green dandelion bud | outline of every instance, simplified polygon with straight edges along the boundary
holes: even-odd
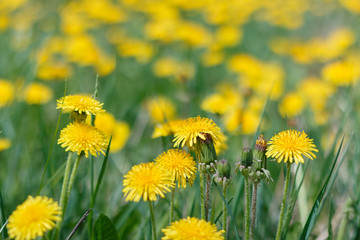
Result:
[[[254,149],[254,167],[256,170],[260,170],[262,168],[266,169],[267,165],[266,148],[266,141],[262,134],[260,135],[256,141],[256,143]]]
[[[241,156],[241,164],[245,166],[246,167],[248,167],[252,165],[253,161],[253,154],[251,149],[247,147],[245,147],[242,149]]]
[[[230,165],[228,161],[224,159],[220,160],[217,164],[217,169],[219,177],[222,178],[226,177],[228,180],[230,177],[231,169]]]
[[[214,143],[211,137],[207,135],[205,140],[200,140],[199,145],[200,146],[198,146],[200,150],[199,153],[199,159],[201,163],[204,163],[208,165],[215,162],[214,161],[217,159],[216,151],[215,150]]]

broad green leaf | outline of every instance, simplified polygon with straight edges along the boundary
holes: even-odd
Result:
[[[95,240],[116,240],[118,239],[117,234],[117,232],[112,222],[108,217],[103,214],[100,214],[100,215],[96,221],[95,223],[94,230],[94,234]]]

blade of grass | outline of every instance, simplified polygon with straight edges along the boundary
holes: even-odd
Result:
[[[269,102],[272,89],[272,87],[269,94],[270,95],[268,95],[266,103],[262,111],[258,126],[252,141],[251,146],[251,147],[254,146],[260,130],[262,121],[264,117],[267,107]]]
[[[327,197],[329,190],[332,186],[335,180],[336,176],[335,175],[332,181],[330,181],[330,180],[334,171],[336,164],[338,161],[339,157],[342,147],[344,139],[344,136],[343,136],[332,166],[330,171],[324,184],[318,195],[310,212],[306,223],[303,229],[299,239],[308,239],[317,220],[322,209],[324,203]],[[344,159],[344,157],[343,157],[340,162],[336,170],[336,175]]]
[[[45,176],[50,160],[50,158],[52,154],[53,149],[56,139],[57,134],[59,127],[62,111],[62,109],[60,109],[59,116],[58,118],[56,127],[51,144],[48,156],[45,166],[44,170],[43,171],[41,182],[38,190],[37,195],[40,195],[40,193],[42,189],[44,182]],[[64,93],[64,97],[66,96],[67,86],[67,80],[65,79]]]
[[[7,232],[5,226],[7,222],[6,218],[5,217],[4,205],[1,192],[0,190],[0,212],[1,210],[0,218],[1,222],[0,220],[0,226],[2,226],[0,230],[0,231],[2,238],[2,239],[6,239],[8,237]]]

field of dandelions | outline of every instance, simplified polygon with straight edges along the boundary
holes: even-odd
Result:
[[[360,2],[356,0],[249,0],[73,0],[69,1],[1,0],[0,5],[0,239],[28,240],[33,239],[149,240],[292,239],[360,239],[360,134]]]

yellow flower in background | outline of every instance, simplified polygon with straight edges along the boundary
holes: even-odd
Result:
[[[13,101],[15,92],[15,88],[13,84],[11,82],[1,79],[0,80],[0,108],[3,107],[4,107],[9,104]]]
[[[156,76],[161,77],[169,77],[173,75],[177,72],[177,66],[178,62],[173,58],[169,57],[165,57],[157,60],[153,66],[153,70]]]
[[[174,33],[176,39],[185,43],[192,47],[203,47],[208,46],[211,41],[211,36],[210,34],[205,27],[201,25],[193,22],[187,22],[183,21],[177,25],[177,29]]]
[[[330,83],[326,81],[323,81],[317,78],[313,77],[309,77],[302,80],[299,86],[299,88],[301,91],[305,96],[310,106],[313,111],[323,111],[325,108],[326,103],[328,98],[329,98],[333,95],[335,91],[335,87]]]
[[[110,152],[117,152],[121,150],[125,145],[130,136],[130,125],[125,122],[116,122],[116,124],[113,132],[111,145],[110,148]]]
[[[66,38],[65,47],[63,54],[69,62],[74,62],[82,66],[86,66],[94,64],[98,62],[99,57],[102,53],[101,50],[90,35],[84,34],[78,34],[72,35]]]
[[[295,92],[290,93],[286,94],[279,105],[279,111],[283,117],[287,117],[291,118],[296,116],[300,114],[303,110],[305,105],[305,102],[303,96]]]
[[[154,54],[153,46],[149,43],[139,39],[125,39],[120,43],[118,44],[117,49],[120,55],[126,57],[133,57],[140,63],[145,63],[149,62]]]
[[[58,61],[50,60],[48,61],[40,64],[37,70],[37,77],[43,80],[63,80],[68,77],[72,74],[72,70],[70,66],[66,63],[62,61]]]
[[[177,129],[175,130],[173,142],[174,142],[174,147],[178,147],[180,146],[184,148],[185,144],[192,147],[200,140],[205,140],[210,137],[213,141],[215,145],[219,140],[220,142],[219,136],[221,132],[220,128],[210,119],[198,116],[198,117],[189,118],[182,121],[179,125]]]
[[[349,57],[348,59],[336,61],[328,64],[323,67],[322,72],[322,76],[325,80],[330,82],[336,86],[338,87],[341,86],[346,86],[358,82],[360,77],[360,70],[358,66],[359,66],[360,62],[360,57]]]
[[[237,131],[242,121],[242,116],[243,112],[241,108],[236,108],[229,111],[223,116],[223,120],[225,127],[226,130],[230,132],[239,132]]]
[[[105,0],[100,1],[92,0],[88,0],[86,1],[82,1],[80,6],[81,6],[83,11],[91,18],[93,18],[99,20],[104,23],[115,23],[124,22],[126,19],[126,14],[123,9],[122,9],[111,1]]]
[[[174,105],[169,98],[158,96],[160,97],[155,97],[148,99],[145,103],[145,107],[150,116],[152,121],[155,123],[162,123],[166,121],[172,120],[174,118],[176,110],[175,105]]]
[[[198,219],[194,217],[187,217],[186,219],[182,219],[178,221],[172,222],[171,225],[161,230],[164,234],[163,240],[222,240],[225,238],[221,235],[226,231],[222,230],[218,231],[216,225],[206,221],[202,219]]]
[[[360,12],[360,2],[355,0],[339,0],[339,1],[344,7],[353,12],[359,14]]]
[[[61,147],[65,148],[65,151],[77,152],[78,155],[84,153],[86,157],[89,157],[89,151],[91,155],[96,156],[100,152],[105,155],[104,151],[107,147],[108,143],[104,134],[99,130],[97,128],[87,124],[83,123],[74,122],[67,125],[67,127],[61,130],[60,134],[60,138],[58,139],[58,143]]]
[[[247,109],[246,108],[243,112],[242,117],[241,128],[241,132],[244,134],[251,134],[255,133],[259,125],[260,121],[260,114],[259,114]]]
[[[38,237],[42,237],[44,233],[54,228],[56,222],[61,220],[61,209],[57,202],[50,198],[39,196],[35,197],[29,196],[25,202],[18,206],[9,218],[9,221],[7,225],[9,235],[11,239],[20,240],[30,240],[35,239]]]
[[[174,134],[175,131],[178,127],[180,123],[181,125],[182,120],[173,120],[168,122],[160,124],[156,124],[156,125],[154,128],[153,135],[152,133],[152,138],[165,137]]]
[[[131,170],[124,176],[123,185],[124,186],[123,191],[126,197],[126,201],[133,201],[138,202],[142,197],[144,201],[156,201],[158,195],[163,198],[165,197],[164,193],[169,192],[175,186],[172,175],[167,171],[161,167],[159,167],[153,162],[149,163],[142,163],[138,165],[133,166]]]
[[[5,150],[11,147],[11,141],[9,139],[5,138],[0,138],[0,152]]]
[[[175,182],[176,180],[179,188],[186,188],[186,184],[188,180],[190,187],[192,185],[196,176],[195,174],[196,170],[196,163],[191,155],[183,150],[175,149],[170,149],[166,152],[164,152],[155,159],[155,163],[162,167],[171,173]]]
[[[87,115],[91,115],[91,114],[95,115],[106,111],[102,108],[103,104],[96,100],[90,97],[83,95],[70,95],[63,97],[59,100],[57,100],[57,108],[55,109],[61,109],[67,112],[77,111],[79,114],[86,113]]]
[[[300,163],[304,163],[304,156],[310,159],[317,158],[313,152],[318,152],[315,145],[313,144],[313,140],[308,138],[307,134],[305,132],[301,132],[294,130],[286,130],[288,131],[283,131],[279,133],[272,137],[268,143],[268,146],[266,154],[268,158],[274,157],[279,163],[282,161],[291,163],[295,162],[296,164]]]
[[[29,84],[24,90],[23,95],[24,100],[29,104],[44,104],[48,102],[49,102],[53,95],[53,93],[51,89],[45,85],[37,83],[31,83],[33,84]]]
[[[9,17],[5,14],[0,14],[0,31],[2,31],[6,29],[8,27],[9,23]]]
[[[219,141],[215,142],[214,146],[215,148],[216,153],[219,154],[225,151],[228,147],[227,142],[226,144],[227,140],[227,137],[222,131],[219,135]]]
[[[236,26],[223,26],[219,28],[216,33],[216,42],[220,45],[226,47],[235,46],[240,43],[242,36],[242,31]]]

